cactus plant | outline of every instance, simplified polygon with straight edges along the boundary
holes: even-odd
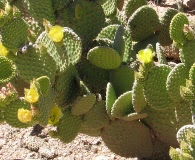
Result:
[[[13,127],[26,128],[38,124],[44,127],[48,125],[54,125],[57,130],[50,130],[49,135],[54,138],[58,138],[63,142],[68,143],[75,139],[80,132],[92,136],[101,136],[103,140],[110,150],[122,156],[155,159],[168,159],[170,146],[171,146],[170,155],[171,159],[182,159],[195,157],[190,147],[194,144],[194,131],[185,131],[194,127],[195,64],[194,53],[194,32],[189,26],[188,18],[184,14],[170,8],[160,19],[155,10],[147,5],[146,1],[129,1],[126,7],[124,1],[114,0],[72,0],[56,1],[52,0],[44,1],[25,0],[9,2],[1,1],[0,34],[1,38],[0,47],[0,122],[6,122]],[[172,44],[173,42],[180,50],[179,57],[182,62],[171,67],[162,52],[160,47]],[[127,17],[122,17],[124,9]],[[136,6],[132,11],[132,2]],[[181,150],[173,149],[181,146]]]

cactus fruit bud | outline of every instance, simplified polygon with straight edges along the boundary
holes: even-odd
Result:
[[[153,61],[154,54],[153,54],[151,49],[145,48],[147,49],[140,50],[138,53],[137,57],[139,60],[141,62],[145,64],[149,63]]]
[[[18,118],[21,122],[26,123],[31,122],[33,115],[32,117],[32,112],[29,110],[21,108],[22,109],[18,109]]]
[[[64,34],[63,31],[63,27],[56,25],[57,26],[53,26],[50,30],[49,33],[49,37],[55,42],[60,42],[63,38]]]
[[[51,111],[50,117],[48,121],[48,123],[53,125],[56,124],[63,115],[62,110],[61,112],[61,108],[56,105],[54,105]]]
[[[6,47],[5,48],[1,42],[0,45],[0,55],[5,56],[7,56],[9,51],[8,51]]]

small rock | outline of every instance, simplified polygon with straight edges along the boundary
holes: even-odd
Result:
[[[92,160],[109,160],[109,157],[101,155],[96,157]]]
[[[49,159],[54,158],[57,156],[56,151],[55,149],[44,146],[45,147],[40,147],[39,152],[41,155]]]
[[[93,153],[97,153],[98,151],[98,146],[93,145],[91,148],[91,150]]]

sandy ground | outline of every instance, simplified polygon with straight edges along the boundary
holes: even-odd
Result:
[[[14,128],[3,122],[0,127],[0,159],[3,160],[31,160],[29,159],[38,160],[45,160],[49,159],[58,160],[137,160],[136,158],[132,159],[133,158],[124,158],[117,155],[111,152],[105,145],[101,138],[102,137],[90,137],[83,134],[79,134],[75,140],[68,144],[64,144],[57,139],[54,139],[48,136],[48,132],[53,128],[49,126],[43,129],[41,133],[36,136],[32,136],[30,135],[33,129],[32,127],[26,129],[22,129]]]

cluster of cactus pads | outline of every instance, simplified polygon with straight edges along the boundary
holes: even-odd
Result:
[[[80,133],[92,136],[100,136],[111,151],[124,157],[133,157],[155,159],[191,160],[195,159],[195,52],[195,43],[194,32],[191,28],[187,16],[173,8],[167,8],[166,12],[160,17],[153,8],[148,5],[146,0],[128,0],[125,5],[124,0],[0,0],[0,7],[0,122],[6,122],[13,127],[22,128],[33,127],[36,123],[42,126],[53,125],[55,129],[48,132],[51,137],[60,139],[63,143],[69,143]],[[179,50],[179,55],[181,62],[172,66],[167,61],[162,50],[162,46],[169,46],[174,44]]]

